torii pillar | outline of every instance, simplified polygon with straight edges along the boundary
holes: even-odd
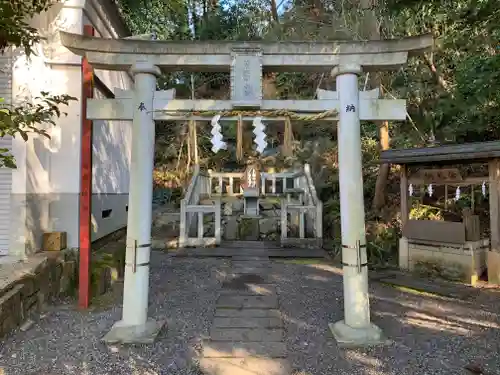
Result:
[[[129,198],[129,208],[127,226],[126,251],[122,319],[114,324],[102,340],[108,343],[152,343],[164,325],[165,321],[158,321],[148,318],[149,271],[151,247],[152,201],[155,135],[155,124],[153,116],[154,98],[156,87],[156,77],[160,75],[160,69],[156,66],[147,62],[141,62],[132,66],[131,72],[134,76],[133,114]]]
[[[365,225],[360,124],[359,110],[360,106],[358,82],[358,76],[362,71],[361,66],[356,64],[345,64],[334,68],[332,73],[336,78],[337,90],[340,104],[338,130],[339,183],[340,189],[342,254],[344,305],[344,320],[329,325],[332,332],[339,344],[350,345],[360,345],[379,344],[382,339],[382,331],[370,321],[370,310],[368,294],[368,276]]]

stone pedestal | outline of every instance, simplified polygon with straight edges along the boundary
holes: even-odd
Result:
[[[239,224],[239,239],[247,241],[258,241],[260,238],[260,222],[261,216],[241,216]]]
[[[409,269],[409,245],[407,237],[403,237],[399,239],[399,247],[398,251],[399,259],[398,261],[400,269],[407,270]]]
[[[492,251],[488,251],[487,254],[487,260],[488,278],[488,282],[492,284],[495,284],[500,285],[500,253],[498,252]]]
[[[244,204],[244,214],[248,216],[258,216],[259,214],[259,191],[256,189],[246,189],[243,194]]]

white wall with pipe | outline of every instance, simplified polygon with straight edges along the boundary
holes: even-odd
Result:
[[[26,57],[22,51],[14,51],[12,71],[12,95],[14,103],[31,102],[44,90],[54,95],[67,94],[78,99],[67,106],[61,106],[64,115],[56,121],[57,126],[47,126],[51,139],[33,134],[27,143],[18,136],[12,142],[13,153],[19,166],[12,174],[11,215],[11,233],[9,253],[20,256],[40,250],[43,231],[66,231],[68,235],[68,247],[78,248],[79,236],[80,148],[81,144],[81,59],[62,46],[59,40],[58,31],[63,30],[75,33],[82,33],[84,24],[92,24],[96,29],[96,35],[117,36],[112,15],[94,11],[104,1],[86,0],[71,0],[54,6],[48,11],[34,18],[31,23],[47,40],[36,47],[37,56]],[[94,179],[92,220],[94,230],[93,239],[102,237],[126,225],[126,216],[128,200],[128,174],[130,155],[130,130],[128,125],[123,123],[94,123],[93,170]],[[118,87],[128,89],[131,85],[131,78],[125,72],[106,72],[99,77],[109,88]],[[120,23],[116,22],[120,33],[124,33]]]

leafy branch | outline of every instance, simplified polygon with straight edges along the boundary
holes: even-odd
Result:
[[[40,127],[41,124],[47,124],[55,126],[56,124],[55,120],[68,114],[59,109],[58,105],[69,105],[70,101],[77,100],[76,98],[68,95],[51,95],[47,92],[41,92],[41,96],[35,98],[34,103],[25,103],[19,106],[10,105],[4,103],[4,99],[0,97],[0,103],[2,103],[2,108],[0,108],[0,137],[10,136],[14,137],[19,134],[27,142],[30,133],[38,134],[50,139],[50,136],[46,128]],[[17,168],[13,156],[10,154],[8,149],[0,149],[0,167]]]

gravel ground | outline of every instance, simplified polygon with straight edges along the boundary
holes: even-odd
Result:
[[[447,300],[399,291],[392,287],[373,282],[370,284],[372,321],[379,326],[391,341],[390,345],[368,349],[338,349],[328,328],[328,323],[343,319],[342,278],[335,267],[324,265],[318,266],[274,263],[273,274],[278,286],[281,310],[285,317],[289,358],[295,370],[303,375],[366,374],[389,375],[416,374],[467,374],[463,367],[475,362],[490,374],[500,374],[500,292],[482,291],[480,297],[474,301]]]
[[[228,262],[223,260],[200,260],[171,258],[164,254],[154,252],[152,258],[152,269],[150,305],[150,315],[167,321],[168,329],[162,333],[157,343],[151,346],[107,346],[101,343],[100,339],[121,316],[121,306],[101,312],[97,311],[84,313],[76,311],[72,308],[58,308],[51,311],[26,332],[18,332],[0,344],[0,375],[7,375],[88,375],[130,375],[197,374],[196,359],[199,354],[201,339],[207,335],[213,314],[215,301],[220,288],[221,274],[226,271]]]
[[[343,318],[342,293],[342,279],[336,268],[326,265],[303,265],[272,262],[272,275],[277,285],[282,312],[285,319],[290,362],[299,375],[363,374],[368,375],[468,374],[462,367],[471,363],[477,363],[492,374],[500,374],[500,293],[484,290],[476,301],[453,301],[402,292],[388,286],[371,282],[372,320],[381,327],[392,343],[386,346],[367,349],[339,349],[328,330],[328,323]],[[196,364],[200,348],[200,341],[208,333],[221,281],[229,263],[224,260],[171,258],[161,253],[154,253],[150,315],[168,320],[168,330],[161,334],[157,343],[151,346],[107,346],[100,343],[100,339],[120,316],[121,308],[83,313],[67,307],[54,308],[26,332],[18,332],[0,345],[0,374],[77,375],[122,375],[199,374]]]

